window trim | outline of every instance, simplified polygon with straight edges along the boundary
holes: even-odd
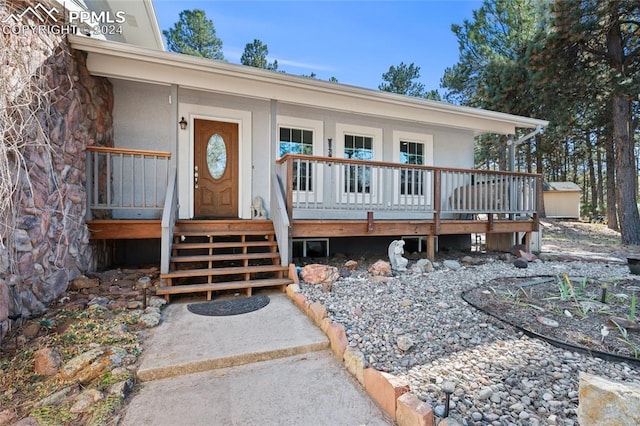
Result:
[[[276,159],[280,159],[280,129],[285,128],[305,130],[311,131],[313,136],[312,143],[312,156],[322,156],[324,147],[324,121],[316,120],[288,116],[278,115],[276,118],[276,133],[277,137],[276,150]],[[310,191],[293,190],[293,202],[302,202],[307,201],[315,203],[321,203],[323,195],[323,174],[322,167],[318,167],[312,183],[313,189]]]
[[[336,158],[345,158],[345,135],[363,136],[372,138],[372,142],[373,156],[372,161],[382,161],[383,157],[383,129],[381,128],[341,123],[336,123]],[[345,191],[345,188],[336,187],[336,193],[342,203],[367,204],[375,204],[379,202],[378,197],[378,187],[377,170],[373,168],[370,178],[371,179],[370,192],[366,193],[353,192]],[[339,185],[338,180],[335,185]]]
[[[281,127],[305,130],[309,130],[313,132],[313,149],[312,151],[314,156],[322,156],[323,152],[323,144],[324,138],[323,125],[324,125],[323,121],[300,118],[295,117],[278,115],[276,119],[276,133],[278,138],[276,150],[277,149],[276,157],[277,159],[281,158],[279,154],[280,147],[279,134]]]
[[[398,131],[393,131],[393,159],[394,163],[405,164],[400,162],[401,142],[420,143],[424,145],[424,166],[434,166],[433,138],[432,134]],[[420,195],[416,194],[401,194],[400,188],[401,182],[399,170],[394,177],[394,186],[399,189],[394,192],[394,204],[417,205],[428,202],[432,202],[433,195],[431,189],[431,181],[429,173],[424,182],[424,194]]]
[[[344,150],[345,152],[344,139],[345,135],[364,136],[372,138],[373,157],[373,161],[382,161],[383,155],[383,132],[382,128],[354,125],[342,123],[336,123],[336,127],[335,156],[338,158],[344,158]]]

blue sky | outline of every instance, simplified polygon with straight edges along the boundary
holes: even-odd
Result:
[[[269,61],[278,60],[279,70],[298,75],[315,73],[318,78],[326,80],[333,76],[341,83],[374,89],[382,82],[382,75],[392,65],[415,63],[420,68],[421,80],[427,90],[438,89],[445,69],[458,62],[458,48],[457,41],[451,30],[451,25],[472,17],[472,10],[481,8],[480,0],[347,1],[249,1],[245,0],[227,1],[201,1],[153,0],[161,30],[170,29],[178,19],[180,11],[187,9],[202,9],[213,22],[218,36],[222,40],[225,59],[232,63],[238,63],[246,44],[258,39],[269,46]]]

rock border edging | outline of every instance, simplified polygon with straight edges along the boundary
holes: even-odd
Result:
[[[436,424],[433,409],[430,405],[420,400],[415,394],[411,393],[409,383],[405,380],[388,373],[378,371],[371,367],[364,368],[364,355],[359,351],[349,347],[345,329],[342,325],[328,318],[326,309],[321,303],[308,300],[306,296],[301,293],[299,278],[294,264],[289,264],[289,278],[295,283],[287,285],[286,294],[301,311],[317,326],[326,334],[330,342],[331,351],[361,385],[365,391],[379,406],[388,415],[400,426],[432,426]],[[440,425],[447,425],[441,421]]]

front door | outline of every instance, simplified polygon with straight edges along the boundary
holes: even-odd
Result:
[[[238,124],[196,119],[194,125],[194,210],[196,218],[238,218]]]

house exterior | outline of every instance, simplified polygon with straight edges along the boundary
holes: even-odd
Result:
[[[56,173],[56,184],[37,198],[22,190],[23,217],[9,241],[18,257],[18,273],[35,278],[34,260],[44,265],[45,277],[56,277],[56,290],[42,300],[49,302],[91,261],[83,249],[90,239],[95,268],[111,263],[104,253],[152,253],[167,286],[159,294],[212,291],[287,284],[285,277],[294,256],[369,251],[402,237],[433,257],[438,247],[470,244],[470,233],[500,234],[502,239],[529,238],[537,228],[537,198],[542,194],[540,177],[534,174],[473,170],[474,137],[489,133],[514,136],[518,129],[542,129],[547,121],[432,101],[165,52],[151,2],[88,1],[71,4],[95,18],[121,20],[118,34],[95,34],[98,27],[82,18],[49,14],[47,25],[67,26],[70,19],[77,30],[66,36],[52,33],[23,35],[36,41],[18,45],[37,45],[43,54],[30,56],[50,60],[38,65],[47,75],[56,127],[43,138],[51,144],[61,165],[43,171],[39,180]],[[42,18],[35,10],[54,10],[36,1],[31,9],[21,10],[21,2],[9,22]],[[58,220],[56,206],[46,204],[57,197],[75,213]],[[57,244],[61,232],[74,231],[61,239],[73,243],[67,246]],[[36,242],[41,248],[34,259],[29,247]],[[68,268],[46,260],[66,258]],[[58,69],[73,78],[61,80]],[[38,160],[33,148],[35,164],[49,164]],[[49,250],[65,251],[49,257]],[[134,244],[146,244],[145,249],[133,248]],[[231,263],[217,269],[218,262]],[[201,266],[180,268],[197,262]],[[73,96],[64,87],[71,84]]]
[[[269,218],[274,216],[271,206],[274,175],[284,175],[287,163],[292,163],[296,179],[289,193],[294,211],[287,214],[294,220],[363,220],[371,210],[375,219],[404,220],[433,218],[433,212],[418,208],[418,193],[431,197],[425,187],[434,177],[432,173],[421,174],[411,170],[384,172],[368,162],[377,162],[381,168],[393,165],[434,166],[453,169],[473,169],[474,137],[486,133],[515,134],[517,128],[534,128],[547,125],[545,121],[392,94],[140,47],[82,37],[71,37],[71,47],[87,53],[87,65],[91,74],[108,78],[114,89],[114,143],[116,148],[131,148],[170,153],[169,167],[177,170],[177,217],[182,220],[203,217],[251,219],[251,201],[257,196],[263,198]],[[224,208],[207,206],[203,177],[209,176],[203,150],[211,135],[227,132],[233,140],[228,148],[225,167],[231,167],[231,189],[211,189],[212,194],[223,190],[229,197]],[[160,210],[115,210],[112,214],[119,219],[160,218]],[[442,194],[442,200],[450,199],[455,189],[471,183],[471,175],[451,177],[450,194]],[[390,180],[395,180],[398,191],[383,202],[380,192]],[[330,161],[341,161],[342,172],[328,177]],[[314,157],[281,159],[285,153]],[[479,208],[461,209],[463,213],[483,212]],[[456,217],[455,211],[441,214],[443,219]],[[333,205],[323,199],[332,189]],[[536,209],[530,204],[525,211],[531,213]],[[353,204],[343,210],[336,205]],[[314,189],[304,179],[314,180]],[[360,167],[354,160],[366,162]]]
[[[438,246],[457,243],[468,244],[472,233],[530,236],[537,228],[537,198],[540,193],[541,177],[533,174],[474,170],[474,137],[488,133],[515,135],[518,129],[538,129],[547,125],[547,121],[415,98],[216,61],[165,52],[151,1],[129,2],[85,0],[85,9],[99,16],[125,16],[121,33],[84,36],[82,31],[66,36],[65,43],[82,58],[79,73],[87,72],[88,90],[95,86],[91,78],[101,85],[105,120],[89,119],[79,154],[84,157],[73,165],[84,169],[77,181],[84,180],[86,203],[84,222],[95,251],[101,242],[147,242],[160,260],[161,275],[168,285],[163,294],[204,291],[209,298],[214,290],[281,285],[294,254],[349,252],[401,238],[413,240],[433,258]],[[200,263],[196,270],[180,270],[180,264]],[[231,267],[215,269],[214,262],[233,262]],[[109,259],[95,262],[94,267],[106,266]],[[233,275],[233,280],[218,280],[222,274]],[[174,285],[184,278],[188,283],[179,289]],[[75,195],[78,209],[85,207]],[[277,274],[275,278],[261,276],[267,273]]]

